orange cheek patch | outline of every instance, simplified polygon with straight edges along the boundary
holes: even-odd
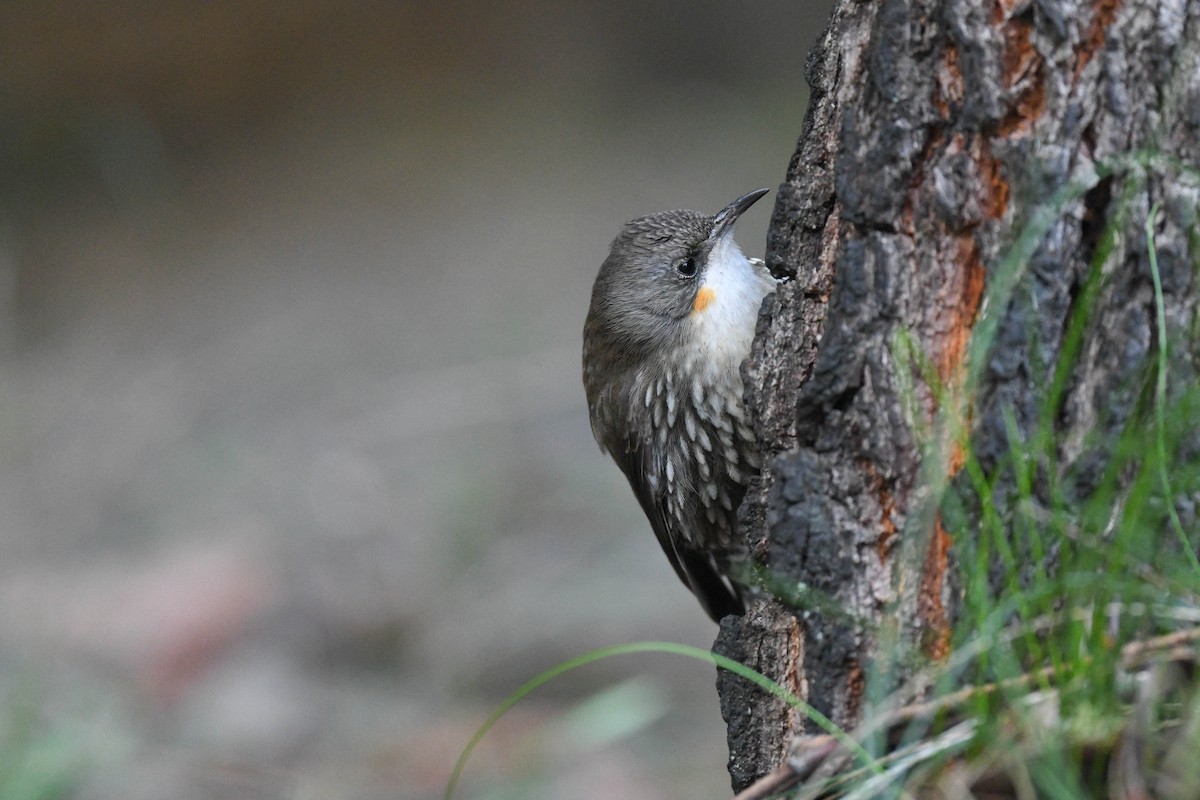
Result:
[[[694,301],[693,312],[703,312],[715,299],[715,291],[706,285],[699,290]]]

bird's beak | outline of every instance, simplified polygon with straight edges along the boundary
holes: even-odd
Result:
[[[709,237],[709,242],[715,242],[732,232],[736,220],[754,203],[770,191],[766,188],[761,188],[748,193],[736,199],[714,216],[714,227]]]

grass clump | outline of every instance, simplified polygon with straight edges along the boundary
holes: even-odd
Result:
[[[881,709],[856,735],[884,731],[886,775],[867,776],[854,769],[835,770],[837,778],[809,779],[786,796],[988,798],[1200,798],[1200,537],[1196,509],[1200,497],[1200,382],[1187,366],[1200,351],[1192,332],[1170,324],[1155,238],[1159,206],[1144,202],[1149,172],[1180,167],[1142,153],[1065,188],[1033,213],[1011,249],[992,273],[961,387],[942,387],[909,336],[899,335],[893,343],[902,394],[925,458],[922,478],[931,489],[924,518],[938,517],[951,536],[961,592],[950,657],[928,669],[895,697],[908,705]],[[1029,332],[1030,372],[1046,376],[1028,406],[1000,406],[1005,446],[981,455],[972,448],[972,414],[1002,318],[1011,303],[1023,302],[1023,277],[1039,243],[1067,206],[1103,180],[1120,184],[1051,364],[1036,364],[1036,332]],[[1093,431],[1063,431],[1064,408],[1100,313],[1114,265],[1128,269],[1133,260],[1123,244],[1138,226],[1144,231],[1146,263],[1153,288],[1152,351],[1140,371],[1122,377],[1120,408],[1102,409]],[[926,387],[940,410],[932,422],[921,423],[915,385]],[[948,452],[961,455],[961,471],[948,475]],[[1144,219],[1131,219],[1139,201],[1150,208]],[[1181,178],[1195,182],[1194,169]]]

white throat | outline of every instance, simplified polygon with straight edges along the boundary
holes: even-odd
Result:
[[[749,355],[759,310],[764,297],[775,289],[775,283],[761,262],[753,262],[745,257],[730,234],[721,238],[711,252],[702,279],[700,293],[710,290],[703,305],[699,303],[689,316],[691,331],[685,355],[693,368],[711,370],[710,374],[738,375],[739,364]]]

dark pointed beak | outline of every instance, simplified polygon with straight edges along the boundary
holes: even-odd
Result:
[[[737,219],[753,204],[769,192],[768,188],[762,188],[750,192],[736,199],[714,216],[714,227],[708,241],[715,241],[731,233]]]

